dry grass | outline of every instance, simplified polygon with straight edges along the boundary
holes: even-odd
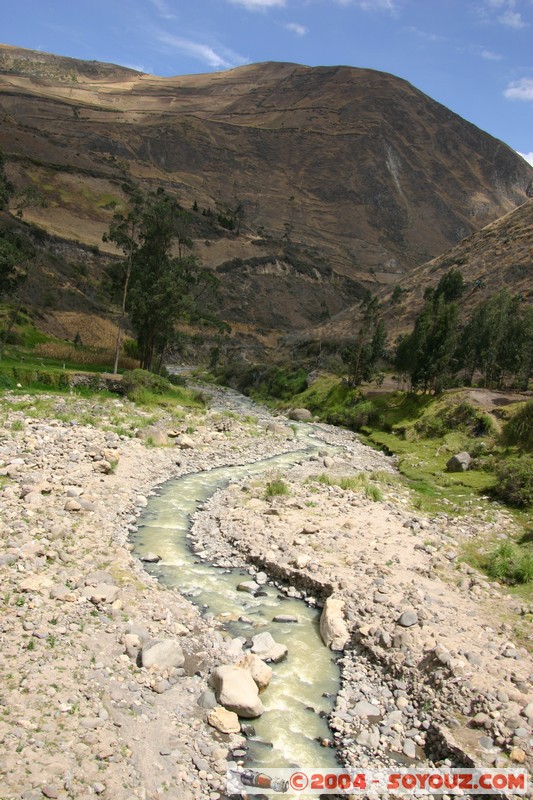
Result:
[[[46,324],[42,327],[49,333],[63,339],[68,339],[73,341],[78,333],[84,346],[113,349],[115,345],[117,333],[117,326],[113,321],[90,313],[74,311],[57,311],[48,312]]]
[[[60,343],[48,342],[39,344],[35,348],[35,354],[40,357],[52,359],[59,361],[95,366],[106,365],[111,369],[114,362],[114,348],[93,348],[90,350],[75,347],[73,344],[65,343]],[[132,358],[125,356],[120,356],[119,367],[123,369],[134,369],[139,366],[139,362]]]

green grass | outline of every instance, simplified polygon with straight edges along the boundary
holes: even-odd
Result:
[[[371,480],[372,476],[364,472],[360,472],[355,475],[337,477],[324,473],[308,478],[306,482],[310,484],[316,483],[328,486],[336,486],[345,491],[363,492],[367,498],[377,502],[383,500],[384,495],[379,485]]]
[[[265,493],[265,498],[269,499],[270,498],[278,496],[286,496],[290,494],[290,490],[288,485],[282,478],[277,478],[270,481],[266,484]]]
[[[470,543],[465,550],[464,556],[466,561],[485,573],[491,578],[507,586],[514,594],[518,594],[525,599],[531,599],[533,579],[533,549],[531,541],[522,539],[517,541],[507,540],[493,543],[488,545],[479,540]]]

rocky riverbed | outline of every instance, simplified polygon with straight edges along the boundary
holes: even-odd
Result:
[[[239,407],[230,397],[219,394],[211,411],[174,416],[140,410],[127,401],[9,395],[2,399],[0,601],[0,782],[2,798],[151,798],[218,799],[224,795],[226,767],[246,741],[240,732],[223,734],[207,722],[213,706],[211,679],[214,669],[241,660],[240,644],[230,641],[217,620],[202,617],[188,600],[149,577],[131,551],[127,536],[157,486],[170,477],[223,465],[242,464],[295,449],[293,428],[265,411]],[[281,580],[285,590],[321,603],[333,594],[332,621],[344,682],[330,723],[344,763],[374,767],[405,761],[449,758],[456,764],[529,765],[533,711],[531,656],[513,635],[513,621],[530,619],[530,610],[457,561],[461,542],[493,524],[505,531],[511,524],[504,514],[487,520],[482,509],[466,520],[443,514],[429,520],[414,512],[407,492],[396,480],[392,461],[360,444],[352,434],[318,425],[315,432],[325,443],[346,448],[344,454],[303,461],[283,476],[291,494],[265,499],[265,478],[244,481],[218,493],[196,516],[190,542],[213,561],[246,565],[252,578]],[[359,484],[344,489],[336,480],[366,474]]]

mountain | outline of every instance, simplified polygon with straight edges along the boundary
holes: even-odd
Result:
[[[27,208],[23,215],[52,234],[105,250],[101,237],[123,196],[120,187],[124,166],[146,188],[162,187],[175,194],[184,207],[200,209],[193,216],[197,255],[222,276],[223,315],[233,324],[267,337],[317,324],[352,304],[365,289],[403,282],[413,269],[524,202],[533,169],[506,145],[473,126],[404,81],[386,73],[347,67],[310,67],[283,63],[255,64],[223,72],[163,79],[113,65],[88,62],[0,45],[0,147],[7,156],[9,173],[18,187],[36,187],[47,200],[47,208]],[[228,231],[219,222],[238,205],[245,211],[241,234]]]
[[[503,289],[520,296],[525,304],[533,305],[533,197],[516,209],[471,235],[442,255],[424,264],[414,268],[405,276],[394,291],[389,287],[382,287],[378,294],[382,314],[386,322],[390,340],[394,340],[398,335],[409,332],[424,303],[424,291],[430,287],[436,287],[440,279],[450,270],[458,270],[462,273],[466,286],[465,295],[460,299],[463,315],[468,316],[474,307],[480,304],[490,296]],[[338,341],[351,337],[359,328],[363,312],[358,303],[354,304],[326,322],[291,337],[287,343],[293,346],[312,341]]]

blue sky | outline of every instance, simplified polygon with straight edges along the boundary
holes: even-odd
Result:
[[[214,71],[260,61],[290,61],[314,66],[343,64],[386,71],[406,79],[424,92],[533,160],[533,0],[67,0],[16,0],[2,16],[0,42],[79,58],[117,63],[162,76]]]

